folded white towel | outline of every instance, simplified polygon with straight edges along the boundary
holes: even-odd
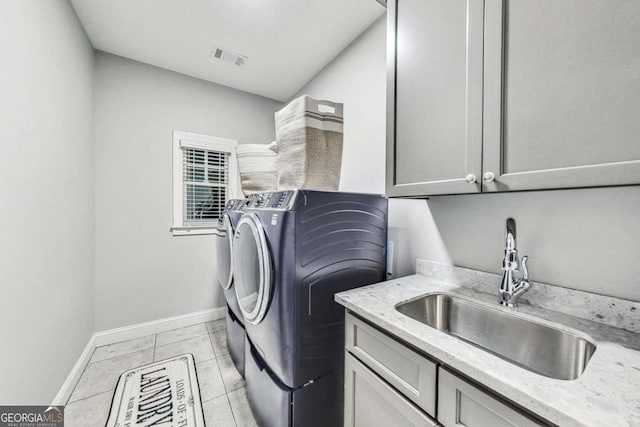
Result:
[[[242,191],[246,195],[252,194],[257,192],[274,191],[277,189],[277,146],[275,141],[270,144],[240,144],[236,146],[236,152],[241,182]]]

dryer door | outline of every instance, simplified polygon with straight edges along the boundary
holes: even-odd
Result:
[[[271,257],[264,231],[259,219],[254,213],[248,213],[243,216],[236,229],[233,241],[233,267],[235,279],[235,289],[240,308],[246,321],[253,324],[259,323],[265,316],[268,306],[272,288],[272,270]]]
[[[232,252],[233,230],[228,215],[223,215],[223,229],[219,229],[214,233],[216,238],[215,242],[215,246],[217,266],[219,283],[223,289],[230,289],[233,283],[232,262]]]

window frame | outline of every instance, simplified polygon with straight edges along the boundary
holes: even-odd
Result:
[[[174,236],[214,234],[216,226],[210,225],[184,225],[184,167],[182,145],[186,145],[192,148],[229,153],[229,168],[228,199],[239,197],[239,177],[236,154],[237,140],[174,130],[173,135],[172,161],[173,165],[172,172],[173,185],[172,202],[173,212],[172,225],[170,230]]]

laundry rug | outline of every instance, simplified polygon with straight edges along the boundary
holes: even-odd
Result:
[[[110,412],[106,427],[143,427],[162,426],[201,427],[205,426],[194,358],[190,353],[139,367],[125,372],[120,376],[113,398]]]

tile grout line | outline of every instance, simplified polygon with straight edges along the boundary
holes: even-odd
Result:
[[[155,341],[154,340],[154,345],[145,348],[137,349],[132,350],[134,351],[129,351],[125,353],[112,355],[103,359],[94,361],[95,362],[90,362],[89,364],[102,362],[118,357],[120,357],[140,352],[151,349],[155,347]],[[122,343],[121,342],[98,347],[94,350],[94,354],[99,348],[107,347],[118,344]],[[141,339],[142,338],[146,338],[152,335],[148,335],[148,336],[137,338],[131,340],[123,341],[124,342]]]
[[[232,405],[231,405],[228,393],[225,393],[226,399],[232,414],[233,420],[235,425],[238,426],[238,420],[236,419],[236,415]]]
[[[213,357],[211,358],[200,360],[195,361],[196,365],[199,363],[211,360],[217,360],[216,358],[215,351],[211,342],[210,334],[208,332],[208,328],[206,327],[206,323],[201,323],[193,326],[201,325],[205,325],[205,329],[207,330],[207,333],[194,336],[180,340],[164,344],[157,346],[157,333],[156,338],[156,343],[154,347],[154,355],[153,357],[155,362],[156,351],[158,347],[164,347],[168,346],[173,345],[194,339],[199,338],[206,336],[209,338],[208,341],[211,347],[212,351]],[[176,328],[179,329],[181,328]],[[195,355],[194,358],[195,360]]]
[[[124,354],[116,356],[106,359],[94,362],[88,363],[75,386],[73,391],[70,397],[67,401],[67,404],[78,402],[86,399],[92,397],[108,392],[114,392],[117,384],[117,380],[113,388],[105,391],[105,390],[89,395],[77,400],[71,401],[71,398],[75,392],[78,385],[81,381],[85,374],[87,369],[91,365],[97,364],[109,361],[115,358],[121,357],[125,357],[133,354],[142,353],[146,351],[151,350],[151,348],[146,348],[148,349],[139,350]],[[121,373],[117,375],[118,380],[121,374]],[[132,367],[128,369],[133,369]],[[153,360],[150,362],[153,363]]]
[[[74,404],[85,401],[85,400],[99,396],[103,394],[107,394],[107,393],[111,394],[115,391],[115,387],[114,389],[100,392],[92,395],[88,396],[82,398],[69,403],[66,405],[64,406],[70,406],[68,405]]]
[[[208,329],[207,328],[207,332],[203,334],[197,335],[171,342],[159,345],[161,347],[165,346],[170,345],[188,340],[201,337],[207,335],[209,335]],[[157,343],[157,335],[159,335],[160,334],[156,334],[156,346],[158,346]]]
[[[154,334],[154,343],[153,350],[152,363],[155,362],[155,357],[157,345],[157,335],[159,334]]]
[[[238,422],[240,414],[235,411],[228,394],[237,390],[227,391],[222,375],[222,368],[219,362],[219,358],[227,356],[227,354],[216,354],[212,338],[213,338],[212,334],[208,332],[210,346],[213,351],[213,358],[199,361],[195,365],[213,360],[216,365],[216,367],[219,377],[222,382],[222,387],[224,391],[218,395],[202,401],[203,406],[206,403],[216,399],[222,398],[224,395],[224,400],[227,404],[232,416],[232,422],[234,426],[238,427]],[[86,396],[71,403],[73,404],[77,403],[81,404],[83,402],[101,395],[112,395],[115,389],[111,389]],[[157,346],[157,334],[154,334],[154,340],[152,361],[151,363],[155,362],[155,358]],[[137,353],[135,350],[134,352],[112,357],[113,358],[130,354]],[[180,341],[185,341],[193,338],[197,338],[203,335],[189,338]],[[102,362],[109,359],[105,359],[97,362]],[[144,351],[143,349],[138,351]]]
[[[216,359],[216,365],[220,374],[221,379],[222,377],[222,372],[220,368],[220,365],[217,360],[218,359],[217,354],[215,351],[215,348],[212,341],[211,340],[211,334],[209,334],[209,342],[211,346],[212,350],[214,354],[214,358]]]
[[[206,400],[202,400],[201,398],[201,403],[204,404],[213,400],[219,399],[220,398],[224,396],[226,396],[227,393],[225,392],[215,396],[214,396]]]
[[[220,371],[219,365],[217,362],[217,358],[216,354],[215,349],[211,340],[211,336],[209,332],[207,335],[208,336],[208,340],[211,350],[212,350],[213,358],[216,361],[216,365],[220,374],[221,379],[222,377],[222,375]],[[207,330],[208,332],[208,327],[206,323],[205,322],[205,327]]]
[[[76,401],[68,402],[67,405],[68,405],[83,401],[84,400],[95,397],[105,393],[113,393],[115,390],[115,385],[114,388],[113,388],[109,390],[97,392],[97,393],[86,396],[80,399],[74,400]]]
[[[211,340],[211,333],[209,337],[210,344],[212,347],[216,361],[217,368],[220,375],[220,379],[221,379],[223,387],[225,391],[224,395],[227,403],[231,412],[234,424],[238,427],[238,422],[236,418],[236,415],[230,402],[229,395],[229,390],[228,392],[225,384],[223,374],[219,363],[218,362],[218,356]]]
[[[205,324],[207,327],[209,342],[214,354],[214,359],[207,359],[210,360],[215,360],[220,379],[224,390],[224,392],[218,396],[213,397],[202,402],[203,406],[206,403],[219,398],[224,397],[232,416],[233,422],[236,427],[238,426],[235,414],[230,402],[229,395],[229,391],[227,391],[225,383],[222,374],[222,370],[218,361],[219,356],[215,350],[215,346],[213,344],[212,337],[215,333],[221,331],[213,331],[209,330],[208,326],[209,325]]]
[[[66,402],[65,401],[65,406],[69,404],[76,390],[78,385],[82,379],[88,367],[92,362],[91,361],[98,347],[94,347],[94,348],[89,359],[89,363],[85,365],[81,374],[74,386],[73,390],[70,394]]]
[[[86,373],[89,365],[104,362],[117,357],[122,357],[133,354],[142,352],[151,349],[151,348],[134,351],[120,355],[116,355],[102,360],[88,363],[84,368],[82,373],[71,394],[67,400],[66,405],[83,401],[107,393],[113,393],[115,389],[105,390],[89,395],[73,401],[71,399],[76,390],[78,385]],[[210,360],[214,360],[224,388],[224,393],[207,400],[207,402],[215,398],[219,398],[224,394],[233,414],[233,409],[230,404],[230,402],[226,388],[222,379],[222,373],[213,344],[209,330],[205,323],[204,323],[207,334],[202,334],[181,340],[165,344],[161,346],[170,345],[197,338],[207,335],[209,344],[212,350],[213,358],[199,361],[197,363],[205,362]],[[155,362],[158,338],[158,334],[154,334],[154,341],[152,358],[151,363]],[[89,359],[91,361],[98,347],[95,347]],[[110,345],[118,344],[119,343],[109,344]],[[104,348],[108,346],[100,346]],[[234,416],[234,423],[235,421],[235,414]]]
[[[120,344],[126,342],[141,339],[153,335],[155,336],[157,342],[157,335],[161,335],[164,334],[181,329],[189,328],[200,325],[205,325],[206,333],[190,337],[193,338],[204,335],[209,333],[209,329],[206,325],[207,322],[201,323],[173,329],[153,334],[146,335],[141,337],[131,338],[96,347],[96,348],[103,347],[108,347],[113,345]],[[180,340],[171,342],[161,345],[166,345],[171,344],[175,342],[184,341],[185,339]]]

